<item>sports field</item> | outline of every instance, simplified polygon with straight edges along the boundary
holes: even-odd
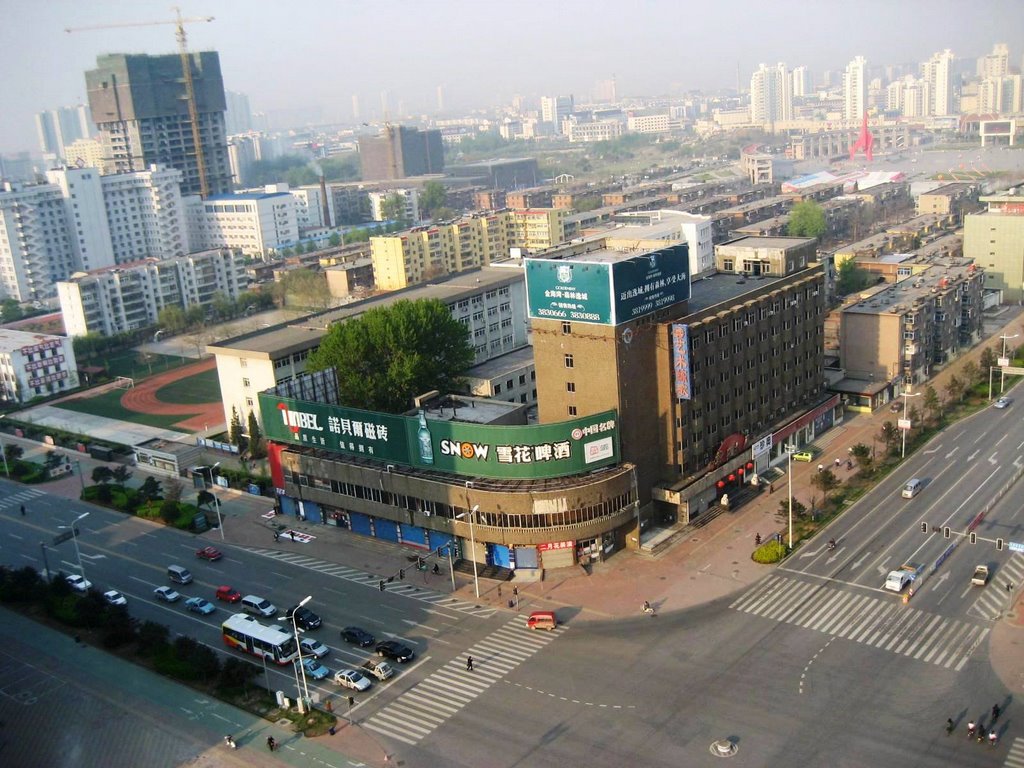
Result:
[[[220,388],[214,358],[186,366],[178,366],[157,375],[136,380],[133,388],[108,390],[91,396],[88,392],[79,397],[63,400],[52,405],[63,409],[156,427],[184,432],[195,432],[219,425],[223,422]]]

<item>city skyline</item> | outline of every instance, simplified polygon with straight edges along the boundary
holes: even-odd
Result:
[[[495,53],[496,39],[482,30],[513,30],[501,8],[448,1],[424,8],[407,2],[338,4],[321,0],[304,0],[284,6],[244,3],[239,0],[204,3],[190,0],[181,5],[184,17],[214,16],[214,22],[187,25],[190,50],[220,52],[226,89],[248,94],[257,111],[308,110],[331,122],[352,120],[353,96],[363,105],[361,119],[380,119],[384,92],[392,112],[434,113],[442,86],[444,106],[451,112],[489,108],[520,94],[533,100],[542,95],[576,94],[581,102],[599,81],[615,78],[619,96],[650,97],[692,91],[747,87],[760,62],[784,62],[790,69],[805,65],[817,78],[825,69],[840,73],[853,57],[863,55],[870,66],[924,61],[949,47],[959,59],[976,59],[1000,42],[1009,46],[1011,67],[1019,67],[1024,49],[1024,23],[1024,10],[1019,3],[994,0],[984,3],[965,26],[960,3],[901,2],[897,7],[871,0],[855,8],[845,3],[819,4],[809,16],[806,3],[778,2],[766,10],[746,0],[708,6],[697,15],[683,5],[655,0],[642,6],[644,13],[623,14],[613,2],[567,2],[554,7],[528,3],[515,6],[527,34],[509,40],[507,54]],[[0,152],[38,151],[33,116],[40,111],[86,102],[85,73],[102,53],[175,53],[174,26],[134,26],[66,34],[65,28],[107,24],[126,24],[173,19],[173,12],[161,2],[143,0],[128,6],[103,0],[85,6],[60,0],[42,5],[9,4],[0,38],[5,51],[5,119],[0,129]],[[38,60],[41,51],[55,52],[47,67],[28,67],[31,78],[15,77],[27,62]]]

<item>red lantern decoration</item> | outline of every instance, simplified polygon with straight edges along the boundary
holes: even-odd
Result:
[[[749,461],[746,465],[746,470],[750,470],[754,469],[754,463]]]
[[[736,478],[735,474],[730,474],[728,477],[729,482],[735,482]]]
[[[720,489],[724,488],[725,486],[725,482],[720,480],[716,483],[716,487]]]
[[[742,476],[745,474],[745,470],[743,467],[739,467],[737,471],[740,476]]]

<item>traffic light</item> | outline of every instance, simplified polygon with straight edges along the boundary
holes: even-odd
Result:
[[[926,522],[921,522],[920,527],[921,525],[921,532],[927,534],[929,530],[929,524]]]
[[[384,580],[380,580],[379,583],[379,589],[381,592],[385,591],[385,584]]]
[[[951,538],[951,530],[950,526],[945,526],[943,529],[943,537],[947,539]]]
[[[996,541],[996,548],[998,551],[1002,551],[1004,547],[1004,540],[1001,538],[997,538]]]
[[[405,573],[404,569],[400,569],[399,574],[399,579],[403,581],[405,577]]]
[[[974,531],[969,534],[969,540],[971,544],[976,544],[977,540],[977,535]]]

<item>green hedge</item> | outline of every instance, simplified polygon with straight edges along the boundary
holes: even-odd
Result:
[[[763,564],[768,564],[780,562],[786,556],[786,546],[775,540],[770,540],[757,547],[752,554],[752,558],[755,562]]]

